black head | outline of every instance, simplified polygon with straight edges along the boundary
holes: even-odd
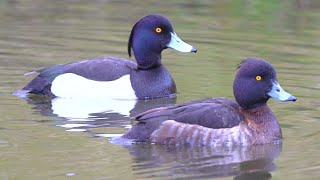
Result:
[[[277,80],[276,72],[273,66],[268,62],[264,60],[260,59],[251,58],[247,58],[239,64],[233,87],[235,97],[237,101],[242,108],[248,109],[256,107],[262,105],[266,103],[270,97],[274,98],[280,101],[295,101],[296,98],[282,89]]]
[[[167,18],[161,15],[156,14],[152,14],[144,17],[136,23],[132,29],[129,40],[128,45],[128,53],[131,57],[131,48],[132,48],[138,64],[138,68],[145,69],[160,65],[161,63],[161,54],[162,50],[169,47],[183,52],[196,52],[196,49],[189,45],[185,43],[180,39],[176,35],[170,22]],[[178,38],[173,46],[170,45],[172,40],[173,36]]]

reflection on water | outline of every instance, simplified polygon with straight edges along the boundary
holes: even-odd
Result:
[[[134,158],[133,168],[140,177],[147,178],[163,178],[168,179],[172,178],[177,179],[196,179],[217,177],[234,176],[235,179],[271,179],[270,171],[277,169],[277,167],[274,163],[274,160],[279,156],[282,149],[282,144],[271,144],[245,147],[229,148],[196,147],[186,146],[179,147],[173,146],[164,146],[144,144],[135,144],[125,147]]]
[[[164,98],[149,100],[124,100],[97,98],[78,98],[74,99],[70,98],[55,98],[51,99],[44,96],[32,95],[24,99],[29,103],[33,105],[35,111],[44,116],[53,116],[61,118],[53,124],[57,126],[66,128],[70,131],[87,131],[88,129],[100,127],[126,127],[130,122],[130,118],[142,112],[152,108],[174,105],[176,101],[176,98]]]

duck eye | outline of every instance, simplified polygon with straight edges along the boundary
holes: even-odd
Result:
[[[262,80],[262,77],[258,75],[257,77],[256,75],[256,80],[258,81]]]
[[[162,31],[162,29],[158,27],[159,28],[157,28],[154,30],[158,33],[161,33]]]

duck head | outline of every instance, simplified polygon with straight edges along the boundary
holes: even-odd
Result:
[[[131,48],[133,49],[134,53],[139,69],[146,69],[154,67],[161,65],[161,53],[164,49],[171,48],[181,52],[197,52],[197,49],[186,43],[179,38],[173,29],[173,27],[170,22],[167,18],[161,15],[157,14],[153,14],[146,16],[137,22],[132,29],[129,40],[128,45],[128,53],[131,57]]]
[[[297,98],[284,90],[280,85],[277,79],[277,75],[275,70],[273,66],[268,62],[264,60],[260,59],[252,58],[247,58],[239,64],[233,86],[234,94],[236,100],[243,109],[249,109],[257,107],[266,104],[269,99],[273,98],[279,101],[296,101]]]

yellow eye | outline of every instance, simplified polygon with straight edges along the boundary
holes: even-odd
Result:
[[[258,81],[262,80],[262,77],[258,75],[257,77],[256,75],[256,80]]]
[[[155,31],[158,33],[161,33],[162,31],[162,29],[158,27],[158,29],[157,27]]]

